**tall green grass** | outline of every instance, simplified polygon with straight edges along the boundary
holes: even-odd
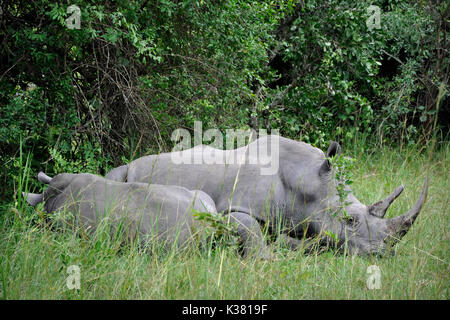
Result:
[[[409,232],[396,247],[397,254],[392,257],[369,257],[345,256],[332,250],[319,254],[305,254],[300,251],[293,252],[274,247],[275,260],[241,259],[234,248],[219,247],[214,250],[156,251],[150,254],[135,244],[123,245],[104,236],[84,237],[70,230],[54,231],[46,221],[42,206],[33,209],[25,204],[19,195],[22,190],[26,190],[29,177],[27,157],[21,157],[23,169],[17,189],[17,201],[1,211],[0,220],[0,296],[4,299],[449,299],[449,273],[449,163],[450,149],[448,144],[438,151],[411,147],[399,149],[382,148],[368,151],[355,146],[351,149],[344,146],[357,161],[353,171],[353,192],[360,201],[367,204],[377,201],[385,196],[400,184],[405,184],[405,190],[389,209],[388,218],[405,212],[413,205],[420,193],[425,176],[429,177],[428,199],[418,219]],[[71,265],[78,265],[81,269],[81,290],[69,290],[66,285],[67,268]],[[381,271],[381,289],[371,290],[365,285],[368,278],[367,269],[369,265],[377,265]]]

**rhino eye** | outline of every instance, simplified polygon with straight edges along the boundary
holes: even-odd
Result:
[[[343,218],[344,218],[344,219],[347,223],[347,224],[351,225],[355,225],[358,224],[358,219],[356,215],[345,214]]]

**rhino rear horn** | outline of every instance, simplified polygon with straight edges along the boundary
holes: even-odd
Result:
[[[52,181],[52,178],[47,175],[43,172],[39,172],[38,175],[38,179],[41,183],[48,184]]]
[[[403,215],[389,219],[388,224],[389,234],[397,241],[401,239],[408,231],[416,219],[422,208],[426,200],[428,189],[428,183],[426,177],[424,184],[421,194],[419,198],[411,209]]]
[[[322,174],[329,172],[331,169],[331,164],[329,160],[329,158],[331,158],[335,156],[339,157],[341,153],[341,149],[340,144],[334,141],[331,141],[326,153],[326,158],[323,162],[320,169],[319,173]]]
[[[25,198],[28,203],[32,206],[36,206],[38,204],[43,201],[43,194],[28,193],[22,192],[23,197]]]
[[[403,185],[395,189],[388,197],[369,206],[368,209],[370,214],[377,217],[382,218],[384,217],[389,207],[397,197],[401,194],[404,189]]]

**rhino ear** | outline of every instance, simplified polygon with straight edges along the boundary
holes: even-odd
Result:
[[[41,202],[43,201],[43,194],[28,193],[22,192],[22,195],[31,206],[35,206]]]
[[[42,171],[38,173],[38,180],[42,183],[46,184],[50,184],[52,180],[52,178],[47,175],[43,172]]]
[[[339,144],[340,143],[334,142],[336,141],[331,141],[327,151],[326,156],[327,158],[331,158],[335,156],[339,156],[341,153],[341,148]]]
[[[329,160],[329,158],[335,157],[336,156],[340,156],[341,152],[341,149],[340,144],[334,141],[331,141],[327,151],[326,154],[326,158],[323,162],[320,168],[319,174],[321,175],[327,173],[331,171],[331,164]]]

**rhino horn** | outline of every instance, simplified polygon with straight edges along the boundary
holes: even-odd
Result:
[[[28,203],[32,206],[36,206],[39,203],[43,201],[43,194],[28,193],[22,192],[23,197],[25,198]]]
[[[45,174],[46,173],[40,172],[38,174],[38,179],[41,183],[48,184],[52,181],[52,178]]]
[[[403,185],[395,189],[388,197],[369,206],[368,209],[370,214],[377,217],[382,218],[384,217],[389,207],[393,202],[402,192],[404,188]]]
[[[388,221],[388,231],[390,236],[395,240],[400,240],[408,231],[416,219],[422,208],[426,200],[428,188],[427,178],[425,178],[424,185],[421,194],[419,198],[411,209],[403,215],[389,219]]]

